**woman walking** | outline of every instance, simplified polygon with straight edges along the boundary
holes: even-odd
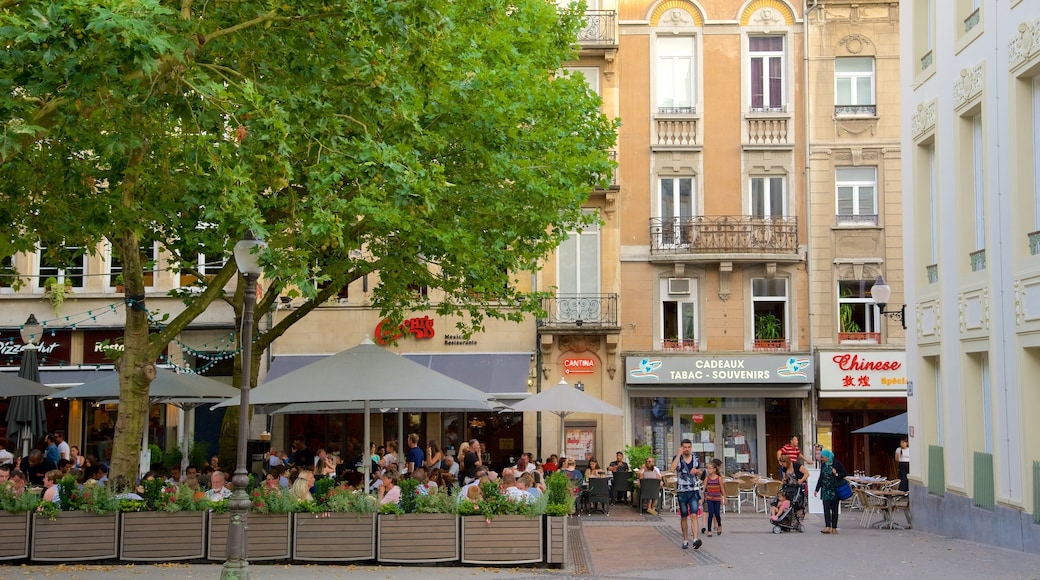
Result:
[[[837,523],[838,519],[839,501],[835,490],[844,480],[847,475],[845,468],[840,461],[836,460],[831,450],[822,450],[821,456],[825,462],[820,474],[814,494],[819,495],[823,503],[824,510],[825,528],[820,532],[834,534],[838,533]]]

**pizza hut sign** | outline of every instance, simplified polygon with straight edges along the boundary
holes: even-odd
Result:
[[[435,333],[432,319],[427,316],[419,318],[412,318],[404,320],[399,326],[395,327],[391,326],[388,318],[383,320],[376,326],[375,333],[375,339],[378,344],[384,345],[395,341],[408,335],[414,336],[416,340],[430,339],[434,337]]]

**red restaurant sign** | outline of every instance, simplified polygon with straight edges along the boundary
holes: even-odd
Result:
[[[595,371],[596,363],[596,359],[591,357],[572,357],[563,360],[564,372],[566,374],[591,374]]]
[[[430,339],[434,337],[435,333],[432,319],[427,316],[420,318],[413,318],[404,320],[398,327],[394,328],[389,325],[389,319],[384,319],[376,326],[375,333],[375,339],[377,343],[383,345],[392,342],[409,334],[413,335],[417,339]]]

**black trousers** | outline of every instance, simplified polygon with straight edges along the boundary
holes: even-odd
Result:
[[[839,500],[836,498],[832,500],[823,500],[825,527],[830,528],[837,528],[839,508]]]
[[[908,472],[909,474],[909,462],[898,462],[898,474],[900,481],[898,489],[901,491],[909,492]]]

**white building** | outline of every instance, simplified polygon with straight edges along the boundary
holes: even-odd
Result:
[[[903,0],[903,146],[907,323],[907,354],[910,380],[911,500],[915,528],[1040,554],[1040,385],[1036,378],[1040,373],[1040,3],[1035,0]]]

